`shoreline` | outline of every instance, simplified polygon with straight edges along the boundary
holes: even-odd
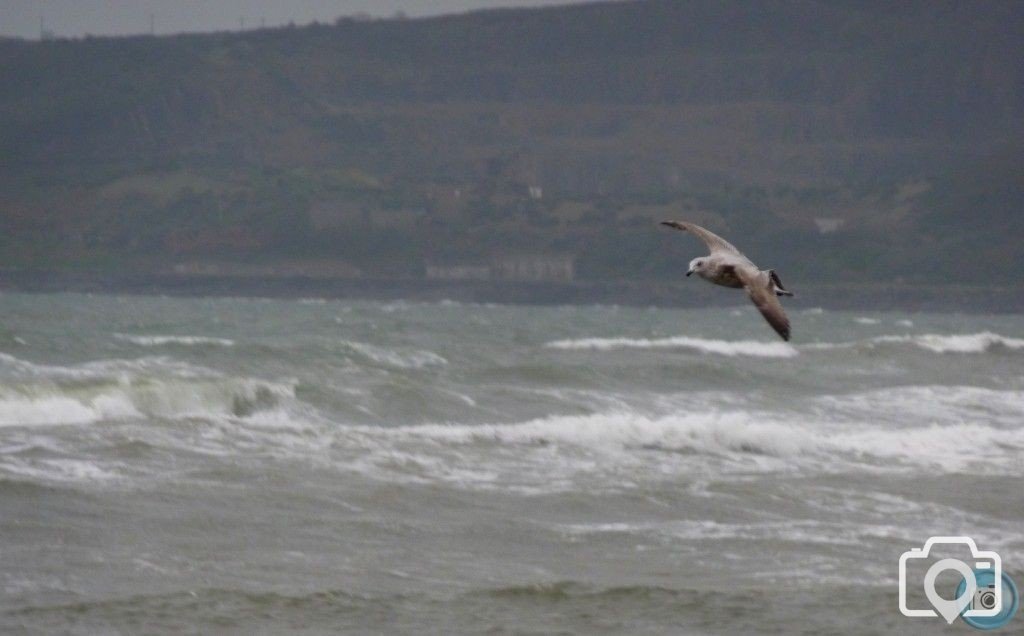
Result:
[[[630,306],[690,307],[739,305],[746,301],[742,294],[728,293],[700,281],[607,281],[541,282],[493,281],[443,281],[414,278],[343,278],[216,276],[141,273],[129,274],[0,269],[0,291],[32,293],[95,293],[119,295],[160,295],[190,297],[244,297],[403,300],[430,302],[449,300],[461,302],[537,305],[613,304]],[[892,310],[975,313],[1024,313],[1024,286],[922,285],[899,283],[799,284],[787,285],[798,294],[785,300],[785,306],[800,309],[819,307],[824,309],[877,311]]]

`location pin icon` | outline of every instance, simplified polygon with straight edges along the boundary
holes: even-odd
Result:
[[[950,624],[958,617],[965,607],[969,605],[974,596],[977,589],[977,585],[974,572],[963,562],[957,559],[947,558],[938,561],[932,565],[925,575],[923,582],[926,595],[929,601],[938,613]],[[963,576],[966,584],[963,594],[952,600],[946,600],[939,595],[935,588],[936,579],[940,572],[951,569],[955,570]]]

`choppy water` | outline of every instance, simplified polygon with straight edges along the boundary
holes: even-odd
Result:
[[[897,558],[932,534],[967,534],[1002,554],[1007,572],[1024,573],[1024,317],[793,311],[794,344],[780,343],[752,309],[667,310],[608,307],[529,307],[355,302],[1,295],[0,308],[0,632],[110,634],[447,633],[932,633],[939,624],[904,618],[896,610]]]

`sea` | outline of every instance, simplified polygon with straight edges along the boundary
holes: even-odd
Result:
[[[966,625],[901,615],[898,602],[899,556],[934,536],[965,536],[1001,556],[1003,569],[1024,585],[1024,315],[843,311],[791,305],[793,340],[781,342],[751,306],[686,309],[614,306],[528,306],[425,302],[3,293],[0,307],[0,634],[890,634],[974,633]],[[1005,630],[1024,630],[1020,615]]]

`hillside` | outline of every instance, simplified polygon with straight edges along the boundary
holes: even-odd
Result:
[[[741,2],[650,0],[546,9],[489,11],[434,19],[361,21],[229,34],[0,42],[0,267],[163,270],[183,264],[327,263],[324,270],[376,277],[425,275],[428,263],[471,265],[522,252],[570,255],[579,279],[656,278],[672,275],[697,248],[658,231],[656,219],[684,216],[731,234],[754,258],[804,280],[870,280],[891,274],[908,281],[1017,282],[1024,273],[1021,221],[1024,123],[1024,4],[1005,2]]]

